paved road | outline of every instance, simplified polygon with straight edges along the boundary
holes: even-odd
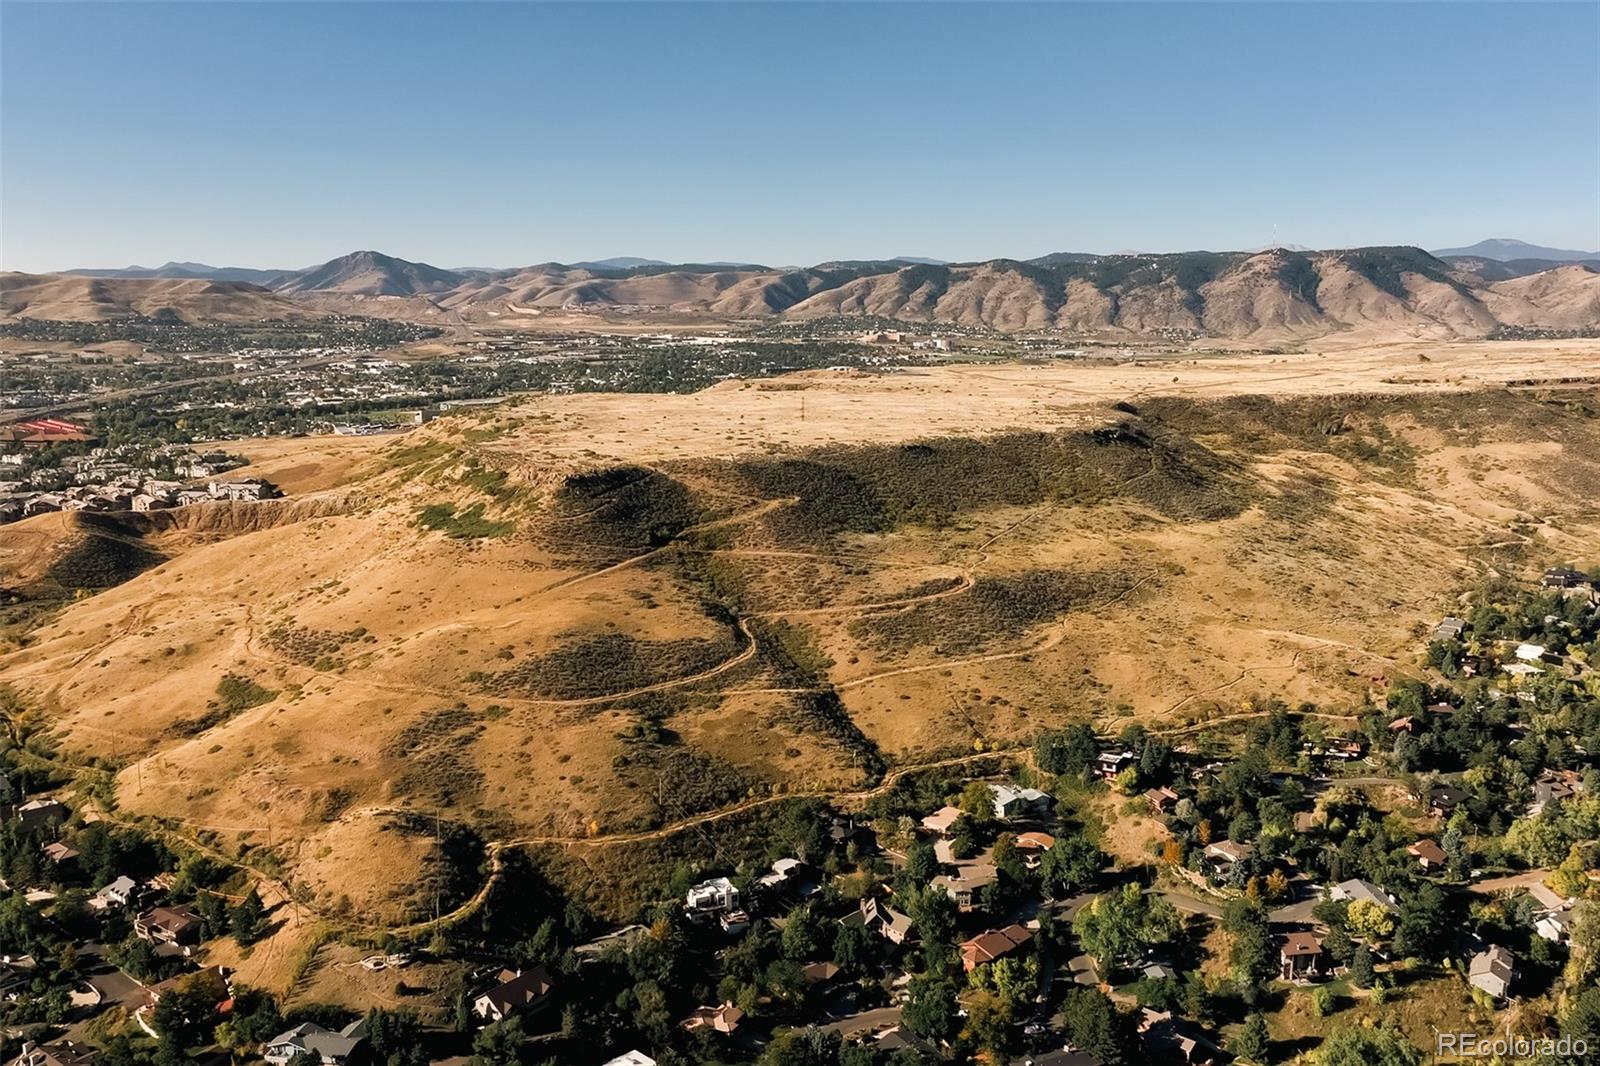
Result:
[[[825,1030],[836,1031],[847,1037],[858,1033],[881,1030],[901,1024],[901,1009],[898,1005],[870,1010],[849,1016],[820,1027]]]
[[[1161,887],[1156,890],[1163,896],[1178,910],[1190,914],[1200,914],[1219,920],[1222,916],[1222,901],[1214,899],[1206,899],[1186,890],[1175,888]]]

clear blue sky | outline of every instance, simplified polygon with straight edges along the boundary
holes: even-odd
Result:
[[[923,255],[957,260],[1075,250],[1242,248],[1280,241],[1320,247],[1378,243],[1466,244],[1491,235],[1594,250],[1600,243],[1600,4],[888,4],[596,4],[30,3],[0,2],[0,265],[29,271],[193,259],[220,265],[300,267],[363,247],[446,266],[506,266],[617,255],[805,264],[829,258]]]

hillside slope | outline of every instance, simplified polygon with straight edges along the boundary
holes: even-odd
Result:
[[[1355,330],[1385,335],[1440,338],[1484,336],[1502,324],[1570,329],[1600,327],[1600,318],[1582,319],[1587,267],[1577,266],[1531,274],[1546,279],[1541,284],[1490,291],[1490,282],[1511,277],[1510,272],[1460,270],[1416,248],[1376,248],[1306,253],[1274,248],[1263,252],[1090,257],[1072,254],[1024,263],[1002,259],[978,264],[843,264],[799,270],[666,270],[599,272],[548,265],[471,280],[437,299],[441,305],[469,316],[524,310],[647,309],[733,318],[780,316],[802,320],[841,315],[873,316],[909,322],[1021,331],[1060,328],[1076,332],[1163,333],[1269,340]]]
[[[118,279],[77,276],[0,273],[0,311],[6,318],[25,317],[42,320],[101,321],[136,315],[158,318],[173,318],[187,322],[245,322],[272,319],[306,319],[315,315],[293,302],[251,283],[197,279]]]
[[[1138,394],[1119,409],[1080,397],[1087,370],[1115,385],[1122,369],[968,368],[872,380],[815,375],[817,384],[808,445],[772,450],[759,411],[787,425],[791,391],[731,386],[676,398],[606,397],[543,397],[468,423],[445,419],[385,445],[335,507],[283,500],[251,522],[245,505],[199,527],[143,533],[165,555],[73,605],[0,660],[0,671],[57,736],[64,757],[114,760],[121,808],[262,847],[269,813],[274,851],[316,907],[397,920],[426,912],[416,860],[382,850],[393,810],[437,812],[483,839],[601,840],[762,795],[862,787],[882,770],[1015,741],[1044,726],[1088,718],[1176,725],[1234,712],[1254,695],[1356,707],[1415,661],[1420,633],[1476,575],[1600,553],[1600,527],[1584,503],[1600,494],[1600,394],[1464,386],[1482,358],[1429,365],[1452,385],[1395,380],[1414,360],[1394,359],[1360,382],[1315,356],[1241,379],[1327,394],[1215,397],[1212,361],[1149,369],[1147,381],[1193,380],[1197,398]],[[639,863],[602,865],[568,888],[625,904]],[[334,868],[317,858],[332,839],[345,849],[391,857]],[[653,418],[671,426],[671,441],[639,430]],[[259,695],[246,707],[224,697],[242,688]],[[926,437],[944,414],[967,421]],[[1583,361],[1557,353],[1546,374]]]
[[[720,320],[856,316],[1014,332],[1058,329],[1076,333],[1213,337],[1269,342],[1348,332],[1364,337],[1442,339],[1484,337],[1502,325],[1578,331],[1600,329],[1600,316],[1591,313],[1595,272],[1588,264],[1502,263],[1479,257],[1446,262],[1414,247],[1377,247],[1314,252],[1277,248],[1256,252],[1092,256],[1067,252],[1027,262],[1005,260],[960,264],[859,261],[796,269],[699,265],[575,266],[547,263],[515,270],[456,272],[369,252],[358,252],[276,280],[274,295],[252,286],[217,282],[9,275],[3,282],[6,312],[40,318],[104,318],[171,307],[182,317],[232,320],[285,315],[293,300],[310,312],[341,311],[432,323],[451,315],[490,324],[551,311],[585,314],[658,312]]]

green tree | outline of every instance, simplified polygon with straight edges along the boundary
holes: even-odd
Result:
[[[1044,891],[1050,898],[1057,900],[1067,899],[1084,891],[1091,885],[1105,861],[1105,855],[1083,835],[1075,834],[1058,837],[1044,855],[1040,866],[1041,884]]]
[[[1076,724],[1061,730],[1043,733],[1035,742],[1035,762],[1043,771],[1054,775],[1077,774],[1082,772],[1098,755],[1098,743],[1093,730],[1086,725]]]
[[[522,1021],[518,1016],[512,1016],[490,1024],[479,1031],[472,1043],[472,1066],[516,1066],[521,1063],[527,1040]]]
[[[1316,1066],[1420,1066],[1423,1060],[1421,1052],[1399,1033],[1390,1028],[1367,1028],[1359,1026],[1339,1026],[1311,1056]]]
[[[1267,1024],[1263,1014],[1253,1013],[1247,1017],[1243,1026],[1231,1043],[1230,1050],[1241,1058],[1257,1064],[1267,1064],[1270,1045],[1270,1038]]]
[[[913,977],[908,990],[909,994],[902,1011],[903,1023],[915,1034],[931,1040],[947,1040],[953,1036],[959,1023],[956,986],[942,974],[926,973]]]
[[[232,909],[230,916],[230,929],[240,945],[249,945],[261,936],[265,925],[265,908],[257,890],[253,886],[239,904]]]
[[[1070,1043],[1105,1066],[1127,1066],[1142,1061],[1138,1051],[1136,1033],[1131,1019],[1120,1012],[1105,994],[1094,988],[1072,988],[1066,994],[1062,1006],[1064,1024]]]
[[[1349,974],[1351,982],[1357,987],[1365,989],[1371,987],[1375,979],[1375,973],[1372,954],[1365,944],[1357,946],[1354,950],[1349,967]]]
[[[1181,919],[1171,904],[1158,896],[1145,893],[1138,884],[1127,884],[1118,891],[1096,898],[1081,910],[1074,921],[1074,931],[1086,951],[1095,957],[1105,971],[1113,971],[1134,959],[1147,948],[1167,943],[1173,939],[1181,928]]]
[[[989,783],[982,781],[972,781],[965,786],[957,800],[956,806],[976,825],[982,827],[990,824],[995,821],[994,793]]]
[[[938,872],[939,864],[933,847],[924,840],[914,840],[906,852],[906,863],[902,873],[906,881],[919,888],[928,884]]]

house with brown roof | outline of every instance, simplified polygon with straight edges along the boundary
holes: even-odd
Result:
[[[79,857],[78,851],[59,841],[44,844],[41,848],[41,854],[50,862],[58,865],[69,862]]]
[[[1443,867],[1448,862],[1448,857],[1439,844],[1431,839],[1425,838],[1408,846],[1407,851],[1420,865],[1425,871]]]
[[[744,1016],[743,1012],[735,1005],[726,1002],[718,1006],[705,1006],[698,1008],[680,1023],[681,1028],[690,1031],[702,1028],[708,1028],[716,1032],[730,1035],[736,1032]]]
[[[960,948],[964,969],[969,972],[979,966],[1013,954],[1031,944],[1034,933],[1021,925],[1014,924],[1001,929],[984,932],[962,943]]]
[[[486,1021],[499,1021],[514,1014],[538,1012],[550,1004],[553,986],[549,976],[543,965],[523,971],[502,970],[498,976],[499,983],[476,998],[473,1004],[473,1012]]]
[[[947,805],[920,820],[921,827],[926,831],[942,836],[949,833],[963,812],[957,807]]]
[[[1018,834],[1015,839],[1015,846],[1028,869],[1036,869],[1042,862],[1043,857],[1054,845],[1055,839],[1051,834],[1037,831],[1031,831]]]
[[[1322,941],[1311,933],[1298,931],[1279,936],[1280,958],[1280,976],[1285,980],[1303,980],[1321,973]]]
[[[190,906],[188,905],[158,906],[140,914],[134,919],[133,925],[135,934],[148,942],[159,945],[166,944],[187,948],[200,943],[204,922]]]
[[[1178,794],[1171,788],[1165,786],[1147,790],[1142,794],[1154,813],[1163,816],[1170,812],[1176,804],[1179,798]]]

